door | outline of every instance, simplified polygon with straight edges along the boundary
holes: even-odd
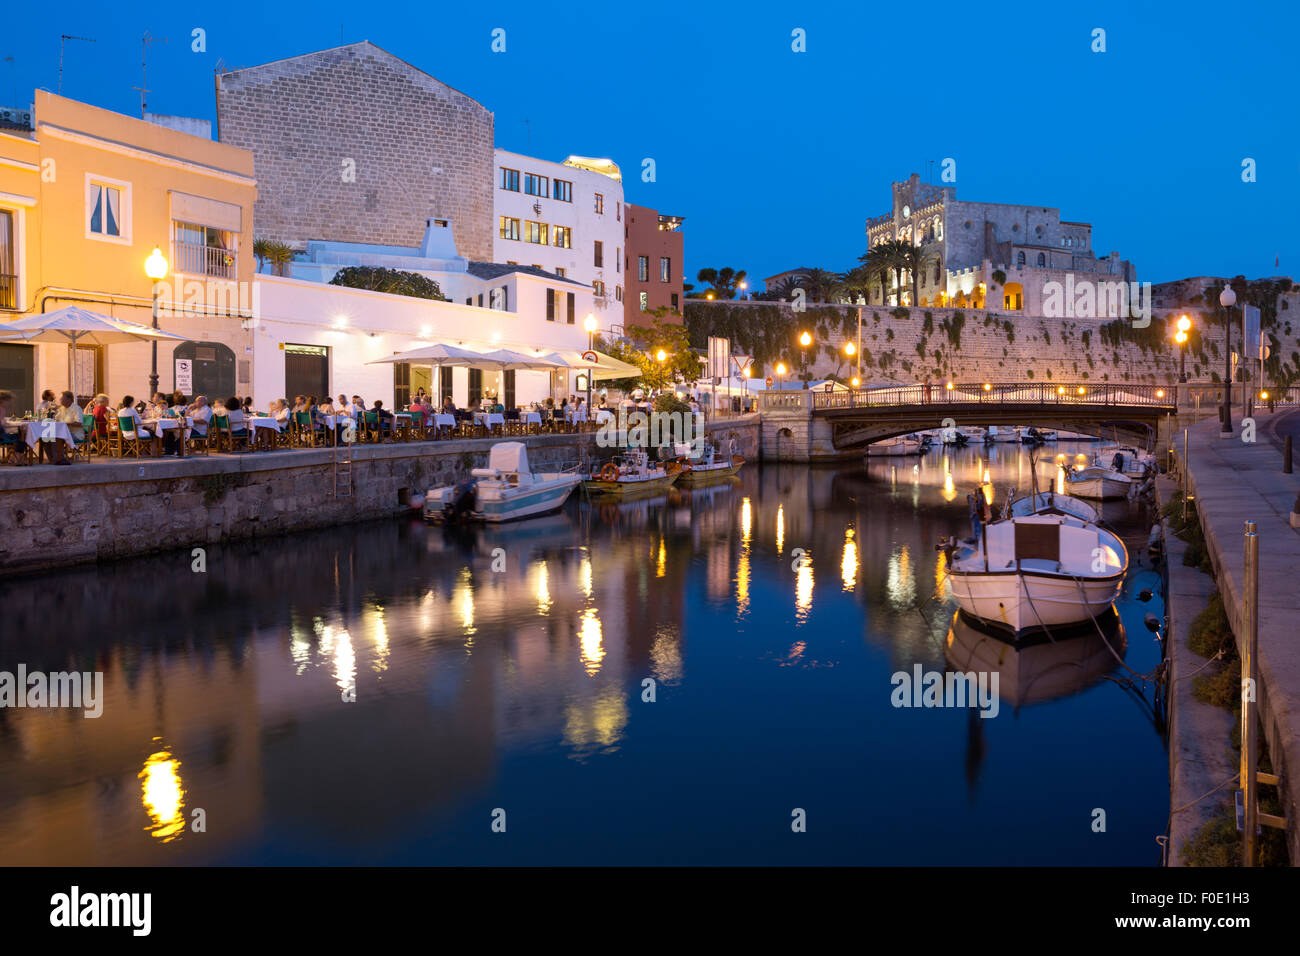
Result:
[[[205,395],[210,403],[225,400],[236,395],[236,361],[234,353],[229,347],[221,343],[185,341],[175,347],[173,359],[189,359],[192,363],[192,393],[185,396],[188,401],[197,395]],[[165,377],[160,374],[160,381],[166,381]],[[160,355],[160,366],[163,360]]]
[[[291,403],[296,395],[315,396],[319,402],[329,397],[329,351],[327,347],[285,344],[285,396]]]
[[[7,345],[0,345],[0,389],[12,392],[15,399],[9,410],[12,415],[20,416],[35,409],[34,371],[35,347],[28,345]]]

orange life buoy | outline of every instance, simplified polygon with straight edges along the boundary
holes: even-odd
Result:
[[[618,470],[617,465],[612,462],[608,462],[602,466],[599,474],[602,481],[616,481],[618,478]]]

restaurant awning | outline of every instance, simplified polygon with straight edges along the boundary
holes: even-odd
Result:
[[[600,352],[595,352],[598,361],[592,363],[583,358],[584,353],[579,351],[560,350],[551,354],[564,360],[572,368],[579,371],[591,370],[593,380],[598,381],[638,377],[642,374],[640,368]]]

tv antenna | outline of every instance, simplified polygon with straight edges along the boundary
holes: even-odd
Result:
[[[87,42],[96,42],[94,38],[64,34],[60,36],[60,50],[57,92],[61,95],[61,91],[64,59],[64,49],[68,40],[75,40]]]
[[[133,89],[138,89],[141,95],[141,118],[144,119],[146,111],[146,95],[148,91],[146,80],[147,68],[147,51],[151,44],[168,42],[168,38],[155,38],[147,30],[142,37],[142,83],[140,87]]]

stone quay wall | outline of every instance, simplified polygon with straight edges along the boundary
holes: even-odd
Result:
[[[354,447],[351,496],[335,496],[336,464],[333,449],[306,450],[87,463],[63,469],[48,466],[0,469],[0,574],[34,571],[173,549],[183,549],[305,529],[406,515],[428,488],[462,481],[474,467],[485,467],[493,438]],[[596,432],[524,437],[533,469],[609,459],[618,450],[599,447]],[[758,415],[713,420],[705,428],[710,441],[735,440],[737,451],[753,462],[759,457]]]

